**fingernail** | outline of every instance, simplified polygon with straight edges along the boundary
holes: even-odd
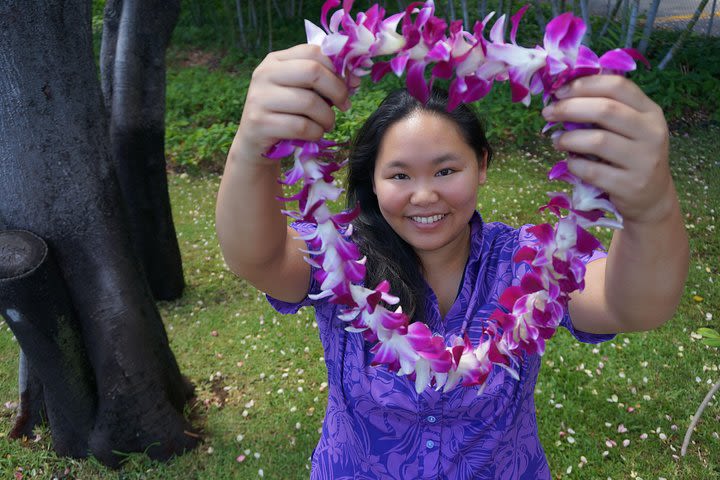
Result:
[[[555,95],[556,97],[561,98],[568,95],[570,88],[568,85],[564,85],[556,90]]]
[[[554,113],[555,108],[552,104],[547,106],[542,110],[542,114],[545,119],[551,119]]]
[[[581,158],[570,156],[567,161],[568,169],[572,174],[577,176],[582,177],[585,170],[585,166],[582,161],[577,161]]]
[[[561,131],[556,131],[551,134],[551,138],[553,145],[553,146],[557,147],[559,142],[559,138],[562,136],[563,132]]]

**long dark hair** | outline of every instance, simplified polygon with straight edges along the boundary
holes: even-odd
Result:
[[[373,288],[384,278],[390,282],[392,293],[400,298],[403,311],[415,320],[424,320],[425,284],[419,259],[412,247],[394,231],[381,214],[376,196],[373,190],[373,180],[376,158],[384,135],[392,125],[418,111],[442,115],[454,123],[464,140],[474,151],[480,164],[486,153],[488,165],[493,155],[479,119],[467,105],[461,104],[451,112],[447,112],[448,94],[442,89],[434,88],[427,103],[423,104],[410,95],[406,89],[395,90],[388,95],[373,114],[368,118],[355,137],[351,148],[347,180],[347,206],[353,209],[359,202],[360,214],[353,222],[353,238],[363,255],[367,256],[366,287]]]

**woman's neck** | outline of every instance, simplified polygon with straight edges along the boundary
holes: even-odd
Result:
[[[426,278],[441,276],[444,271],[452,271],[463,270],[470,252],[470,239],[471,227],[469,223],[464,234],[460,235],[451,243],[440,249],[431,252],[425,251],[416,251],[421,263],[423,274]]]
[[[426,281],[432,289],[438,299],[441,316],[444,317],[455,299],[458,291],[470,250],[470,236],[471,228],[469,224],[465,235],[459,235],[457,239],[443,248],[432,252],[417,252],[420,259],[423,273]]]

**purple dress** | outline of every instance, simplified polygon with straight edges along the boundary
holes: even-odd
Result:
[[[369,346],[359,334],[346,332],[346,323],[336,317],[337,306],[324,300],[312,301],[306,298],[299,303],[287,303],[268,297],[273,307],[281,313],[295,313],[302,306],[310,305],[314,307],[328,373],[328,403],[320,440],[312,455],[311,479],[503,479],[551,479],[551,474],[538,435],[533,394],[541,362],[539,355],[525,355],[518,367],[519,381],[514,380],[503,369],[495,368],[482,395],[478,396],[476,387],[457,387],[445,393],[428,388],[418,396],[412,382],[381,367],[369,367],[372,357]],[[473,344],[477,344],[484,322],[497,306],[499,296],[510,284],[517,284],[526,266],[516,267],[512,261],[513,254],[522,244],[532,244],[534,237],[526,231],[527,226],[515,229],[500,223],[484,223],[476,212],[471,219],[471,248],[459,294],[443,321],[440,316],[437,299],[429,287],[425,321],[431,329],[449,340],[452,335],[460,335],[463,322],[467,319],[467,332]],[[611,339],[614,335],[597,335],[576,331],[567,313],[561,322],[580,342],[597,343]],[[320,285],[311,277],[309,293],[317,293]],[[306,224],[293,224],[300,233],[314,227]],[[596,252],[588,261],[605,256],[603,252]]]

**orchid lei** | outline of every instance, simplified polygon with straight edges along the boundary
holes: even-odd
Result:
[[[416,391],[420,393],[429,385],[446,391],[458,385],[479,385],[481,392],[494,366],[502,367],[517,379],[516,365],[523,352],[543,354],[546,340],[551,337],[560,323],[571,292],[584,288],[585,267],[580,257],[594,251],[601,243],[587,230],[594,225],[621,229],[623,220],[606,193],[572,175],[565,161],[557,162],[548,174],[548,179],[569,182],[574,188],[571,194],[554,191],[544,207],[558,218],[556,225],[540,224],[529,229],[537,240],[534,246],[522,246],[512,260],[530,265],[518,285],[507,288],[499,298],[500,306],[491,316],[478,345],[472,345],[467,335],[450,339],[449,345],[422,322],[411,322],[400,306],[392,312],[383,305],[398,305],[399,299],[391,294],[387,280],[372,288],[361,285],[367,267],[357,248],[349,239],[359,209],[333,214],[325,202],[337,200],[343,190],[334,184],[332,175],[345,164],[331,161],[336,144],[326,140],[315,142],[282,139],[267,152],[268,157],[277,159],[294,156],[294,165],[279,182],[286,184],[304,183],[300,192],[282,201],[298,201],[299,211],[283,211],[288,216],[318,226],[310,233],[300,237],[309,244],[307,262],[317,268],[315,275],[321,290],[313,299],[325,298],[344,307],[339,317],[348,323],[347,330],[362,334],[368,342],[373,342],[373,365],[386,365],[389,370],[414,378]],[[340,0],[326,0],[321,13],[322,28],[305,20],[308,43],[319,45],[343,77],[369,75],[375,83],[391,71],[398,77],[407,72],[407,88],[419,101],[427,101],[434,78],[449,79],[449,108],[482,99],[496,82],[509,80],[513,101],[529,105],[531,94],[542,94],[544,103],[555,101],[554,91],[577,77],[601,73],[623,73],[636,69],[635,59],[645,59],[633,49],[612,50],[599,57],[581,43],[586,27],[582,20],[566,12],[548,23],[542,47],[526,48],[515,43],[518,26],[527,5],[511,17],[510,43],[504,41],[505,17],[500,17],[492,26],[488,40],[482,32],[494,13],[475,23],[473,33],[463,30],[460,20],[449,24],[434,15],[434,1],[412,3],[404,12],[386,17],[384,9],[376,5],[352,18],[350,11],[354,0],[347,0],[327,19],[329,12],[340,5]],[[566,122],[562,127],[566,131],[590,126]],[[378,56],[391,56],[390,60],[372,61]],[[429,81],[425,79],[428,66],[432,66]],[[544,131],[556,125],[549,123]]]

